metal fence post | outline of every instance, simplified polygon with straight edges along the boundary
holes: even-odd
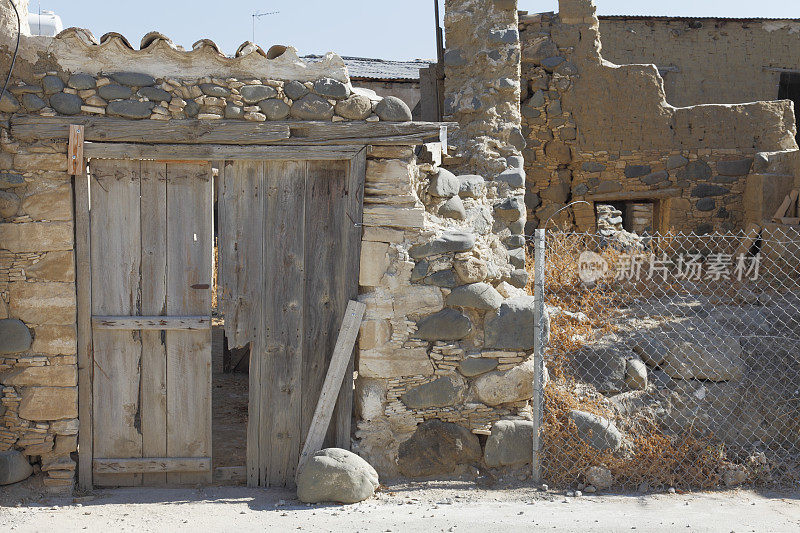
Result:
[[[533,430],[532,480],[536,483],[541,482],[541,438],[540,433],[543,422],[544,396],[544,351],[546,342],[544,338],[545,326],[544,286],[545,262],[545,229],[536,229],[534,239],[534,376],[532,406]]]

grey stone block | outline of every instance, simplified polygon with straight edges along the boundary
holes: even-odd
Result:
[[[624,171],[625,177],[630,178],[638,177],[647,175],[651,173],[651,167],[648,165],[627,165]]]
[[[70,76],[68,80],[67,85],[71,88],[78,90],[83,90],[94,89],[96,86],[96,81],[94,77],[88,74],[78,73]]]
[[[50,75],[46,75],[42,80],[42,86],[45,94],[53,94],[62,91],[65,86],[62,80],[58,76]]]
[[[378,103],[375,108],[376,115],[383,121],[398,122],[406,122],[412,120],[412,114],[407,104],[402,100],[393,96],[387,96]]]
[[[322,78],[315,81],[313,85],[315,92],[319,95],[328,98],[340,100],[347,98],[349,94],[349,90],[346,84],[332,78]]]
[[[532,461],[533,449],[532,445],[533,439],[533,422],[526,420],[499,420],[492,425],[491,434],[487,440],[484,453],[484,458],[487,466],[494,468],[506,466],[512,467],[527,464]]]
[[[167,102],[172,99],[172,95],[167,91],[158,87],[149,86],[140,88],[137,92],[138,96],[146,98],[151,101],[158,102]]]
[[[462,220],[466,219],[466,211],[463,202],[460,197],[457,195],[449,199],[439,208],[438,213],[441,216],[458,220]]]
[[[452,307],[462,307],[483,310],[495,310],[499,308],[503,302],[503,298],[497,290],[488,283],[480,282],[454,288],[446,298],[445,304]]]
[[[118,84],[109,84],[98,89],[98,95],[102,98],[108,101],[112,100],[125,99],[129,98],[133,93],[130,87],[125,86]]]
[[[292,80],[284,84],[284,92],[287,96],[289,98],[293,100],[298,100],[304,96],[309,93],[309,89],[302,83],[296,80]]]
[[[298,499],[306,503],[316,503],[330,501],[342,503],[355,503],[366,499],[372,496],[379,485],[378,475],[374,468],[363,459],[354,453],[339,448],[328,448],[314,453],[299,470],[296,477]]]
[[[220,98],[227,98],[231,95],[230,90],[226,87],[211,83],[202,83],[198,86],[204,95]]]
[[[276,99],[271,99],[263,100],[258,103],[258,107],[267,118],[269,120],[282,120],[288,117],[291,111],[291,108],[284,100],[275,98]]]
[[[599,451],[608,451],[615,452],[621,447],[623,440],[622,434],[615,425],[611,421],[596,415],[587,412],[576,410],[572,410],[569,414],[570,419],[574,422],[577,427],[579,437],[582,441],[591,446]]]
[[[266,85],[245,85],[239,89],[240,94],[245,103],[254,104],[270,98],[275,98],[278,96],[278,92],[274,87]]]
[[[153,102],[142,102],[134,100],[118,100],[108,103],[106,110],[109,115],[135,119],[144,119],[149,118],[152,110],[155,105]]]
[[[457,465],[461,464],[478,463],[481,458],[481,449],[478,437],[465,428],[456,424],[433,419],[420,424],[410,439],[400,444],[398,452],[398,470],[402,475],[413,478],[447,475],[455,472]]]
[[[334,113],[334,108],[327,100],[315,94],[308,94],[293,103],[290,110],[290,115],[295,118],[302,120],[322,120],[327,121],[331,119]]]
[[[489,349],[524,350],[534,349],[534,300],[532,296],[523,296],[507,300],[503,303],[495,316],[488,318],[485,323],[484,338],[485,347]]]
[[[81,112],[82,100],[77,95],[61,92],[52,95],[50,98],[50,106],[57,112],[64,115],[75,115]]]
[[[707,184],[700,184],[692,189],[691,194],[694,197],[703,198],[715,196],[720,196],[728,193],[731,191],[728,188],[717,185]]]
[[[446,232],[429,242],[424,244],[418,244],[411,247],[408,254],[415,259],[419,259],[435,255],[447,253],[457,253],[469,251],[474,247],[476,240],[474,234],[465,232],[455,231]]]
[[[492,371],[497,367],[499,363],[497,359],[491,358],[472,357],[465,359],[459,363],[459,370],[461,374],[467,377],[473,377]]]
[[[454,405],[459,402],[465,389],[465,385],[462,379],[455,375],[441,377],[435,380],[413,388],[404,393],[400,398],[404,405],[411,409],[425,409],[437,407],[446,407]]]
[[[435,176],[431,177],[428,189],[428,193],[434,196],[448,198],[458,195],[460,190],[461,184],[460,180],[453,174],[449,171],[443,168],[440,168]]]
[[[21,320],[15,319],[2,319],[0,322],[0,353],[5,354],[17,353],[26,351],[31,348],[32,338],[30,331]]]
[[[716,166],[718,174],[725,176],[743,176],[749,174],[753,162],[753,158],[748,158],[744,159],[727,161],[718,161]]]
[[[417,330],[414,337],[430,341],[445,340],[458,340],[468,336],[473,331],[473,325],[470,319],[457,310],[449,308],[443,310],[422,319],[417,322]]]
[[[152,76],[143,73],[127,72],[117,72],[111,74],[110,77],[115,81],[120,84],[133,87],[142,87],[155,85],[156,81]]]

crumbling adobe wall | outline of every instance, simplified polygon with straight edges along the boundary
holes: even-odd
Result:
[[[522,76],[527,82],[521,110],[528,146],[524,153],[528,178],[526,199],[530,227],[543,225],[555,212],[573,200],[593,201],[594,195],[614,196],[625,200],[625,192],[669,190],[670,225],[679,230],[704,232],[742,228],[744,220],[742,196],[755,152],[795,149],[793,109],[790,102],[761,102],[737,105],[706,105],[683,108],[672,107],[666,101],[662,81],[654,65],[614,65],[601,58],[600,36],[594,4],[587,0],[561,0],[560,13],[525,16],[520,22],[522,46]],[[594,208],[581,204],[560,213],[552,222],[584,229],[594,228]]]
[[[667,101],[674,106],[720,103],[739,103],[778,99],[779,69],[800,70],[800,56],[797,51],[800,44],[800,22],[787,20],[674,19],[655,17],[644,20],[631,18],[600,16],[600,27],[604,58],[617,64],[650,63],[670,69],[662,73]]]

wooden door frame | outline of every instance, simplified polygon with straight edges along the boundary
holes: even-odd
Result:
[[[370,147],[364,144],[310,145],[297,144],[285,145],[168,144],[152,144],[105,142],[82,142],[82,163],[77,163],[75,178],[75,241],[77,308],[79,423],[78,439],[79,443],[78,487],[90,491],[93,487],[93,370],[94,364],[92,340],[90,228],[89,203],[89,183],[86,169],[89,159],[122,159],[168,161],[271,160],[345,160],[349,162],[347,178],[363,184],[366,176],[366,157]],[[182,463],[175,460],[174,468],[180,468]],[[147,458],[135,461],[137,465],[143,464]]]

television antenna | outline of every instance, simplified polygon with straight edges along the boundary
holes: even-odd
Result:
[[[280,11],[272,11],[270,12],[255,12],[251,14],[252,20],[252,42],[255,43],[255,27],[256,19],[259,19],[264,16],[276,14],[280,13]]]

